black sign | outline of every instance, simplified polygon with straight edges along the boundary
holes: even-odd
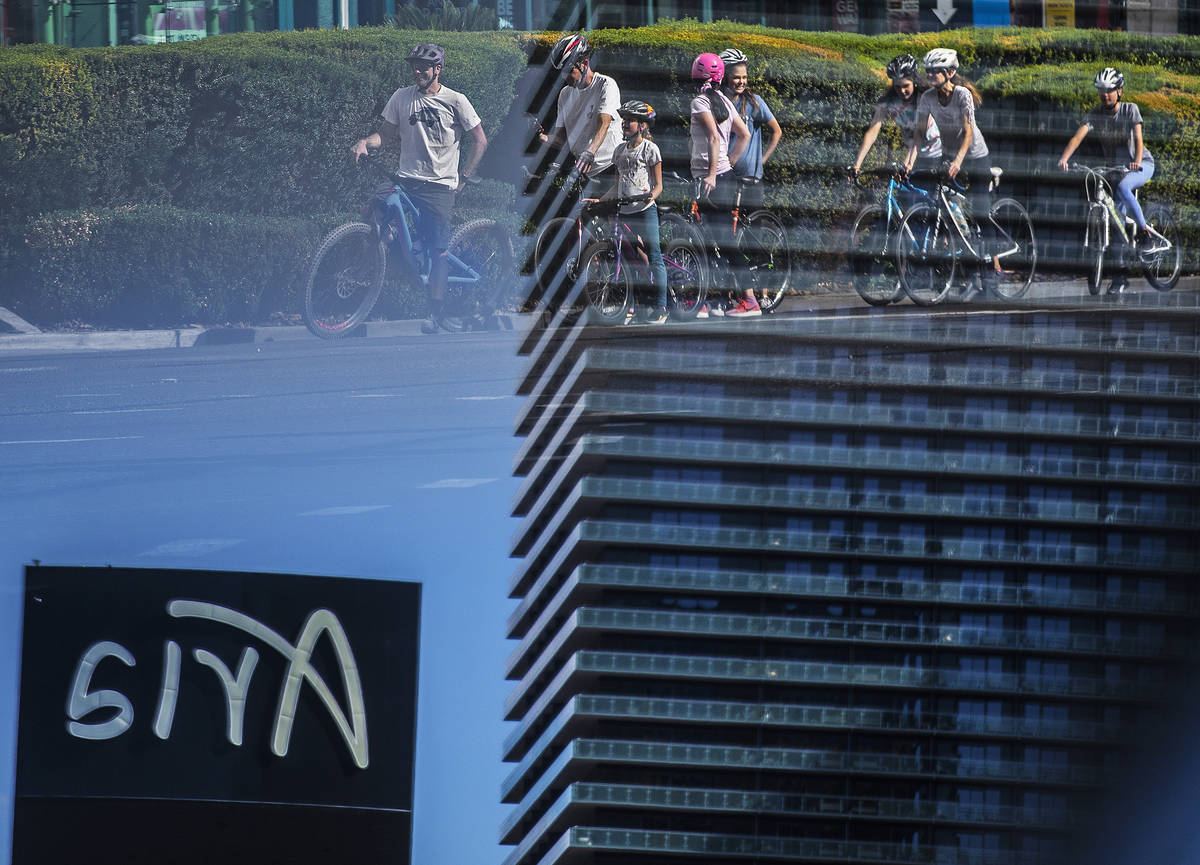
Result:
[[[928,32],[974,26],[973,0],[920,0],[919,26],[921,32]]]
[[[407,862],[411,816],[420,586],[406,583],[243,573],[85,568],[27,568],[26,577],[13,864],[68,862],[200,861]],[[184,843],[168,855],[149,836],[175,837]]]

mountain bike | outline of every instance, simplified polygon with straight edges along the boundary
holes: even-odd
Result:
[[[1116,201],[1112,191],[1113,181],[1118,183],[1129,170],[1127,166],[1107,167],[1092,167],[1072,162],[1071,169],[1083,172],[1088,205],[1085,223],[1084,244],[1087,266],[1087,285],[1092,296],[1100,294],[1106,253],[1112,246],[1117,254],[1114,264],[1119,268],[1123,267],[1127,253],[1134,249],[1134,222]],[[1147,282],[1157,291],[1169,291],[1177,284],[1182,268],[1182,249],[1177,224],[1169,208],[1160,203],[1150,203],[1143,210],[1152,242],[1148,251],[1137,250],[1137,258]],[[1120,243],[1114,243],[1113,232]]]
[[[346,223],[333,229],[324,238],[311,258],[304,279],[304,320],[310,332],[326,340],[346,337],[367,319],[378,300],[387,271],[390,249],[395,251],[393,259],[411,285],[427,288],[432,261],[427,252],[414,242],[413,231],[420,211],[395,178],[387,185],[378,189],[367,205],[364,221]],[[501,298],[512,282],[512,252],[508,234],[492,219],[477,219],[457,227],[452,233],[447,252],[448,276],[443,307],[435,321],[449,332],[490,325]]]
[[[585,211],[596,227],[594,232],[600,237],[586,248],[580,258],[578,278],[583,298],[598,323],[609,325],[627,323],[631,312],[641,308],[637,302],[636,291],[639,286],[652,286],[648,257],[640,239],[633,234],[619,212],[621,206],[649,200],[648,194],[629,198],[604,200],[586,204]],[[679,236],[669,241],[662,254],[667,274],[668,309],[672,311],[680,305],[693,306],[698,302],[704,285],[702,270],[702,248],[688,237]],[[611,213],[612,220],[601,226],[600,216]]]
[[[758,178],[740,177],[732,211],[732,236],[725,248],[731,252],[723,254],[720,239],[709,238],[701,247],[707,255],[701,272],[709,286],[691,286],[686,301],[673,307],[673,314],[682,319],[696,317],[704,307],[709,288],[732,293],[751,289],[764,314],[776,310],[785,296],[791,280],[792,258],[787,231],[779,217],[766,208],[757,210],[746,216],[741,215],[741,200],[745,188],[762,182]],[[673,179],[686,186],[689,192],[686,211],[689,223],[699,229],[704,221],[700,210],[701,180],[685,179],[674,173]],[[697,302],[690,302],[693,292]],[[704,237],[693,233],[691,237]]]
[[[904,172],[902,164],[894,162],[887,168],[888,182],[882,204],[876,203],[867,204],[858,211],[851,229],[848,246],[848,257],[853,286],[863,300],[872,306],[883,306],[898,301],[905,296],[896,265],[896,238],[900,228],[904,210],[899,194],[906,193],[928,198],[929,192],[914,186]],[[850,171],[853,182],[861,188],[866,188],[861,175]]]
[[[993,249],[987,250],[976,222],[966,211],[965,191],[942,168],[937,177],[934,190],[928,199],[919,201],[906,211],[901,224],[897,249],[897,264],[901,285],[915,303],[926,306],[939,304],[948,296],[960,261],[967,265],[996,268],[996,280],[992,291],[1001,300],[1010,301],[1022,297],[1028,290],[1036,270],[1037,245],[1032,223],[1025,208],[1012,198],[1001,198],[993,204],[987,217],[994,231]],[[989,189],[994,189],[998,183],[1000,169],[994,169]]]

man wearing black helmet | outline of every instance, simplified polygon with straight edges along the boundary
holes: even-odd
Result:
[[[406,58],[412,70],[415,84],[395,90],[385,106],[379,131],[356,142],[351,149],[356,162],[370,150],[395,141],[400,146],[399,163],[395,172],[403,188],[421,212],[417,230],[431,258],[429,283],[431,316],[422,326],[423,332],[432,333],[437,330],[446,287],[448,268],[446,258],[451,216],[456,194],[472,176],[487,146],[487,141],[478,115],[465,95],[440,83],[440,75],[444,62],[444,50],[437,44],[422,44],[414,47]],[[465,136],[471,143],[470,151],[460,168],[461,141]]]
[[[621,102],[619,88],[612,78],[593,71],[590,62],[592,48],[584,33],[565,35],[551,50],[550,63],[556,69],[567,71],[568,81],[558,95],[556,124],[547,139],[555,146],[561,146],[565,139],[576,160],[576,169],[585,174],[604,172],[612,163],[613,153],[622,139],[618,117]]]

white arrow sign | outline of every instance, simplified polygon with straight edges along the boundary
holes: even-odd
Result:
[[[933,11],[935,15],[941,22],[944,27],[955,14],[957,10],[953,3],[953,0],[938,0]]]

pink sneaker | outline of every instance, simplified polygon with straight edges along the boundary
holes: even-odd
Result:
[[[735,318],[761,316],[762,314],[761,308],[756,304],[752,305],[748,304],[745,299],[741,299],[735,306],[726,311],[726,316]]]

